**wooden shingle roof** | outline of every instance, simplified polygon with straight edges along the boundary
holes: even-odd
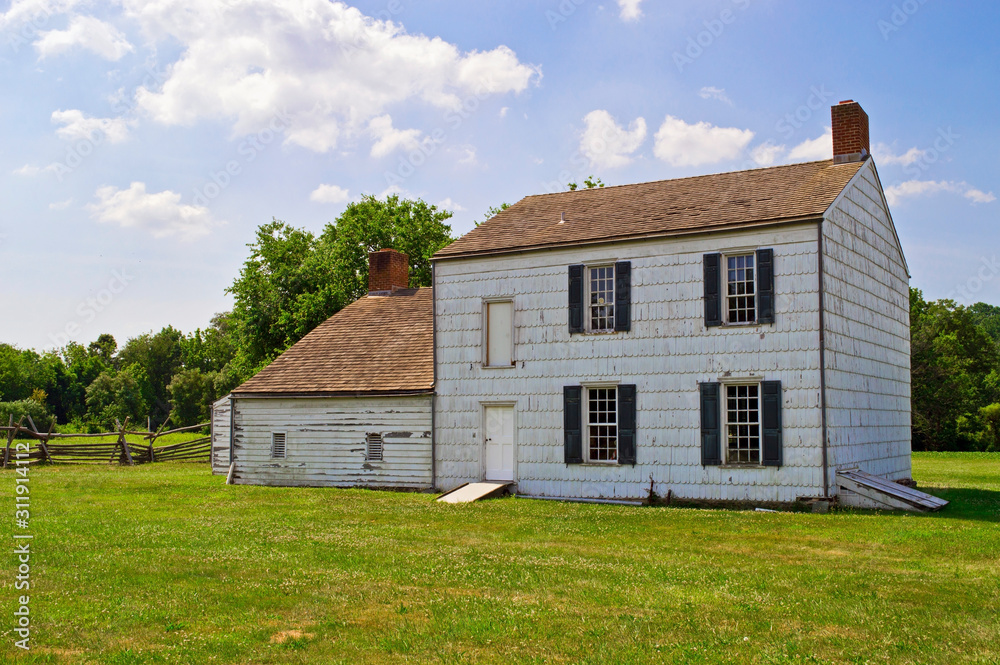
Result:
[[[646,183],[528,196],[435,254],[435,259],[513,252],[567,245],[715,230],[820,217],[865,162],[837,164],[827,160],[815,162]]]
[[[433,305],[431,288],[401,290],[387,296],[369,296],[359,299],[318,326],[251,379],[233,391],[233,396],[268,395],[309,395],[402,394],[428,393],[433,390]]]

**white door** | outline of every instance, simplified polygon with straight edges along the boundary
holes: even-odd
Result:
[[[514,410],[512,406],[486,406],[485,411],[485,453],[486,461],[485,476],[486,480],[505,481],[514,481]]]

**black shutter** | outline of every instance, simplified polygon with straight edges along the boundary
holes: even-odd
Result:
[[[706,327],[721,326],[721,307],[720,288],[721,284],[720,271],[721,254],[705,254],[704,259],[704,289],[705,323]]]
[[[700,387],[701,399],[701,434],[702,466],[721,465],[721,452],[720,441],[721,437],[720,416],[720,383],[701,383]]]
[[[584,332],[584,265],[574,265],[569,267],[569,283],[568,294],[569,298],[568,311],[569,329],[570,333],[580,333]]]
[[[636,385],[619,385],[617,390],[618,418],[617,428],[618,440],[618,462],[623,465],[627,464],[636,465]]]
[[[766,466],[782,466],[782,454],[781,381],[765,381],[761,384],[762,392],[762,419],[763,439],[762,464]]]
[[[774,323],[774,292],[773,269],[773,249],[758,249],[756,253],[757,273],[757,323]]]
[[[630,320],[631,264],[628,260],[615,263],[615,331],[630,331]]]
[[[582,451],[582,386],[564,386],[564,436],[565,464],[579,464],[583,462]]]

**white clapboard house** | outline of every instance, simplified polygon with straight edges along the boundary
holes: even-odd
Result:
[[[446,490],[480,479],[513,481],[520,496],[634,500],[655,493],[699,500],[778,502],[837,495],[846,503],[864,504],[861,495],[844,495],[836,471],[856,468],[892,481],[910,477],[909,273],[870,151],[867,115],[856,102],[844,102],[832,108],[833,152],[831,160],[724,174],[527,197],[436,254],[434,268],[436,487]]]
[[[369,293],[320,325],[213,408],[213,468],[220,473],[231,469],[234,484],[364,487],[423,490],[433,487],[432,424],[433,381],[432,300],[431,288],[408,289],[408,256],[393,249],[370,254]]]

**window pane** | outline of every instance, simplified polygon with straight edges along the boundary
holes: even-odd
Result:
[[[754,254],[727,257],[727,320],[731,323],[747,323],[756,321],[755,301]]]
[[[588,461],[617,461],[617,388],[590,388],[588,392]]]

